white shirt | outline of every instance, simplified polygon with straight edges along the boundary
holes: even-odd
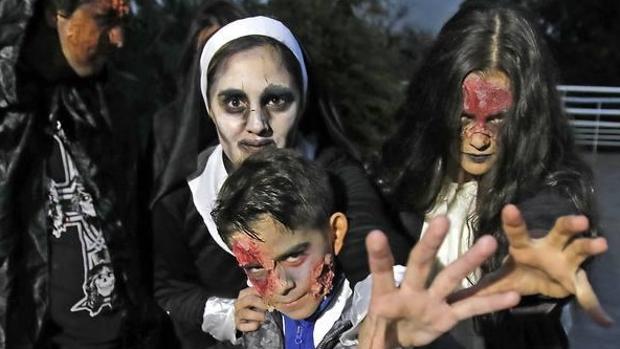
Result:
[[[442,188],[432,208],[426,213],[422,230],[422,236],[426,233],[430,220],[440,215],[444,215],[448,217],[450,224],[448,233],[437,254],[437,263],[434,275],[446,266],[458,258],[470,248],[474,241],[473,230],[471,226],[471,219],[475,217],[476,201],[478,186],[477,181],[471,181],[461,184],[451,182],[447,182]],[[465,288],[471,286],[479,280],[480,276],[479,271],[475,271],[462,281],[461,286]]]

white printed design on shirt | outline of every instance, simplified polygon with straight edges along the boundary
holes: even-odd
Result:
[[[98,226],[97,218],[91,195],[86,192],[74,163],[70,156],[66,151],[62,139],[54,134],[54,140],[58,143],[61,153],[65,181],[61,182],[51,181],[49,188],[49,216],[51,220],[53,237],[59,238],[72,227],[77,231],[82,248],[82,255],[84,275],[84,281],[82,288],[85,296],[72,306],[71,312],[87,311],[92,318],[97,315],[106,307],[112,309],[115,296],[115,278],[108,249],[102,232]]]

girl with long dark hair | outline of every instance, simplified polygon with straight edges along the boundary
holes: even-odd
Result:
[[[447,215],[451,222],[450,231],[438,254],[438,266],[445,266],[458,257],[483,235],[490,234],[500,242],[498,251],[479,272],[470,274],[462,283],[462,287],[484,284],[485,276],[501,268],[502,273],[512,270],[506,258],[513,243],[502,225],[503,218],[521,219],[513,206],[503,210],[507,204],[516,204],[527,224],[532,238],[542,238],[560,216],[575,214],[585,215],[589,221],[588,235],[597,236],[596,215],[592,175],[589,168],[579,157],[574,145],[567,119],[562,110],[556,88],[554,66],[547,48],[532,19],[522,10],[504,5],[479,3],[465,5],[444,26],[429,53],[411,82],[406,101],[400,111],[403,122],[397,132],[384,146],[379,183],[397,208],[404,226],[414,240],[424,233],[428,221],[437,215]],[[559,322],[560,307],[554,303],[545,308],[552,315],[523,317],[513,316],[514,312],[493,317],[482,323],[483,340],[468,331],[452,334],[466,347],[504,347],[566,347],[566,338]],[[528,282],[512,283],[523,295],[542,292]],[[571,294],[549,292],[551,296]],[[597,239],[601,246],[602,253],[604,240]],[[535,274],[527,272],[528,278]]]

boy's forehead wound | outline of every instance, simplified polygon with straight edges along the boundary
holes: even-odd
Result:
[[[270,258],[268,258],[262,253],[260,248],[257,243],[248,239],[242,238],[238,238],[240,239],[235,239],[232,245],[232,251],[238,262],[240,266],[244,266],[253,264],[257,263],[261,264],[264,268],[269,269],[273,269],[275,262]]]

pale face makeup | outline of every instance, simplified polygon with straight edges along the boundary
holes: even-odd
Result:
[[[489,171],[496,162],[498,149],[498,138],[504,115],[512,106],[513,101],[509,78],[501,71],[494,70],[489,72],[473,72],[467,75],[462,83],[463,109],[461,120],[461,142],[460,165],[467,177],[475,177],[483,175]]]
[[[334,275],[334,269],[332,247],[324,232],[313,230],[298,230],[291,232],[268,215],[264,215],[251,227],[259,236],[260,240],[256,240],[241,232],[233,234],[231,238],[231,244],[232,250],[239,264],[244,270],[250,282],[267,304],[293,319],[304,319],[313,314],[320,304],[324,296],[331,291]]]
[[[80,5],[68,16],[60,12],[56,14],[56,24],[62,51],[70,67],[74,70],[76,74],[82,77],[93,75],[101,70],[111,49],[122,47],[124,39],[121,19],[130,11],[124,0],[93,0]]]
[[[270,146],[281,148],[287,147],[301,112],[301,97],[299,88],[295,84],[295,79],[287,70],[278,51],[270,45],[262,45],[233,54],[219,67],[209,91],[210,116],[216,127],[220,144],[234,168],[238,167],[248,156]]]

